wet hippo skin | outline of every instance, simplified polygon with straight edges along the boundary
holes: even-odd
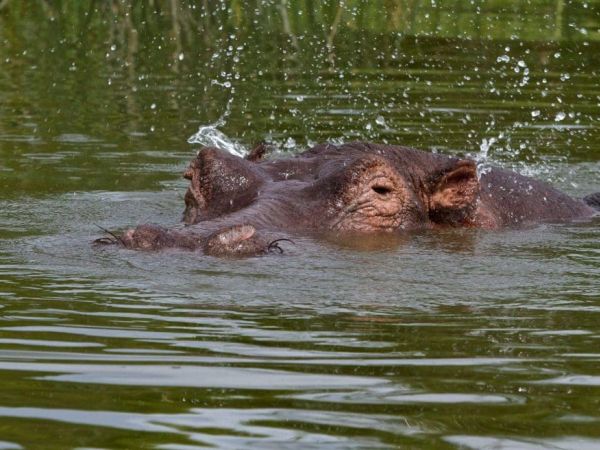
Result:
[[[113,241],[128,248],[146,250],[178,247],[216,256],[250,256],[280,249],[276,241],[278,231],[291,235],[295,232],[317,231],[344,234],[400,233],[407,230],[458,227],[497,229],[507,227],[521,227],[540,222],[565,221],[588,218],[596,214],[600,202],[596,193],[583,200],[573,198],[544,183],[507,170],[492,168],[479,175],[474,160],[456,158],[399,146],[355,142],[342,145],[324,144],[318,145],[292,158],[263,159],[264,149],[258,147],[245,160],[213,147],[202,148],[191,162],[183,176],[191,182],[185,196],[184,225],[168,229],[154,225],[142,225],[126,231]]]

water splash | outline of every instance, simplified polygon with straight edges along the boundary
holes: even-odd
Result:
[[[216,147],[239,157],[244,157],[249,151],[241,144],[230,138],[216,127],[222,125],[218,122],[213,124],[201,126],[198,131],[198,132],[188,138],[187,142],[191,144],[198,144],[204,146]]]
[[[489,138],[491,139],[483,138],[483,139],[480,145],[480,151],[476,157],[478,178],[480,179],[482,175],[488,173],[491,169],[488,163],[489,153],[491,148],[494,144],[498,142],[498,138],[494,137]]]
[[[244,44],[236,45],[238,38],[237,34],[232,34],[227,37],[229,43],[221,46],[213,55],[213,59],[225,58],[231,62],[232,68],[230,72],[225,71],[221,71],[218,78],[211,81],[211,85],[220,86],[228,92],[228,96],[224,111],[215,123],[207,125],[202,125],[196,133],[188,138],[187,142],[191,144],[198,144],[204,146],[210,146],[219,148],[239,157],[243,157],[249,152],[246,147],[230,138],[217,128],[224,126],[232,112],[232,106],[235,99],[236,89],[234,85],[234,80],[240,80],[240,75],[239,66],[241,59],[241,55],[245,48]]]

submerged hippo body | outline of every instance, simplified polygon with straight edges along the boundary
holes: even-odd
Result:
[[[561,221],[590,217],[596,213],[597,194],[585,201],[574,199],[544,183],[509,171],[493,168],[478,176],[476,162],[397,146],[362,143],[352,143],[343,145],[321,144],[293,158],[261,160],[262,152],[256,150],[245,160],[215,148],[203,148],[184,173],[190,184],[185,196],[184,225],[171,229],[150,225],[142,225],[126,231],[118,240],[123,246],[136,249],[157,249],[169,247],[180,247],[217,256],[248,256],[281,249],[277,244],[278,233],[325,231],[337,233],[392,233],[407,230],[449,227],[471,227],[492,229],[520,226],[538,222]]]

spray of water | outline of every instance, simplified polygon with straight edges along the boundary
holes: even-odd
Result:
[[[230,138],[218,129],[219,122],[213,124],[201,126],[197,132],[189,138],[187,142],[191,144],[199,144],[197,145],[216,147],[226,151],[237,156],[244,157],[248,152],[244,146]]]
[[[483,139],[480,145],[480,151],[476,157],[478,178],[492,170],[488,162],[489,154],[491,147],[497,142],[497,138],[491,137],[490,139],[484,138]]]
[[[206,125],[201,125],[196,133],[188,138],[187,143],[205,146],[216,147],[237,156],[244,157],[248,152],[247,148],[229,137],[218,129],[226,124],[227,119],[231,114],[236,91],[233,82],[240,78],[238,67],[241,59],[241,55],[244,49],[244,45],[234,45],[237,40],[237,36],[233,34],[229,36],[230,44],[222,47],[221,52],[216,52],[214,58],[226,57],[231,59],[232,68],[230,73],[225,72],[221,72],[222,80],[213,79],[211,85],[219,86],[229,91],[229,95],[223,112],[216,122]]]

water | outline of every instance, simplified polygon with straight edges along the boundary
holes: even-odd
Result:
[[[217,126],[221,126],[225,124],[223,123],[214,124],[201,126],[195,134],[188,138],[187,142],[191,144],[195,144],[200,147],[207,146],[216,147],[239,157],[243,157],[249,152],[241,145],[233,141],[217,128]]]
[[[483,165],[499,164],[548,181],[577,197],[600,189],[600,93],[598,82],[597,2],[568,14],[565,35],[554,34],[535,7],[524,8],[519,26],[511,9],[493,13],[516,37],[502,35],[500,30],[460,15],[461,31],[445,25],[446,10],[423,6],[415,15],[412,33],[365,33],[340,26],[333,57],[318,44],[323,30],[299,32],[296,15],[288,17],[296,39],[267,28],[280,14],[263,23],[264,36],[244,22],[234,33],[217,13],[207,16],[209,37],[177,35],[172,21],[132,14],[134,34],[124,21],[100,19],[106,11],[55,12],[54,21],[41,21],[44,11],[9,9],[0,14],[0,448],[285,448],[594,449],[600,447],[600,340],[600,221],[535,227],[527,230],[419,232],[376,240],[341,242],[302,235],[283,245],[284,255],[225,261],[180,251],[146,253],[90,246],[101,233],[97,226],[118,230],[139,223],[175,224],[180,220],[186,183],[180,176],[197,147],[186,142],[200,127],[219,122],[219,138],[243,151],[264,140],[284,154],[296,153],[317,141],[364,139],[415,146],[449,154],[471,155]]]

